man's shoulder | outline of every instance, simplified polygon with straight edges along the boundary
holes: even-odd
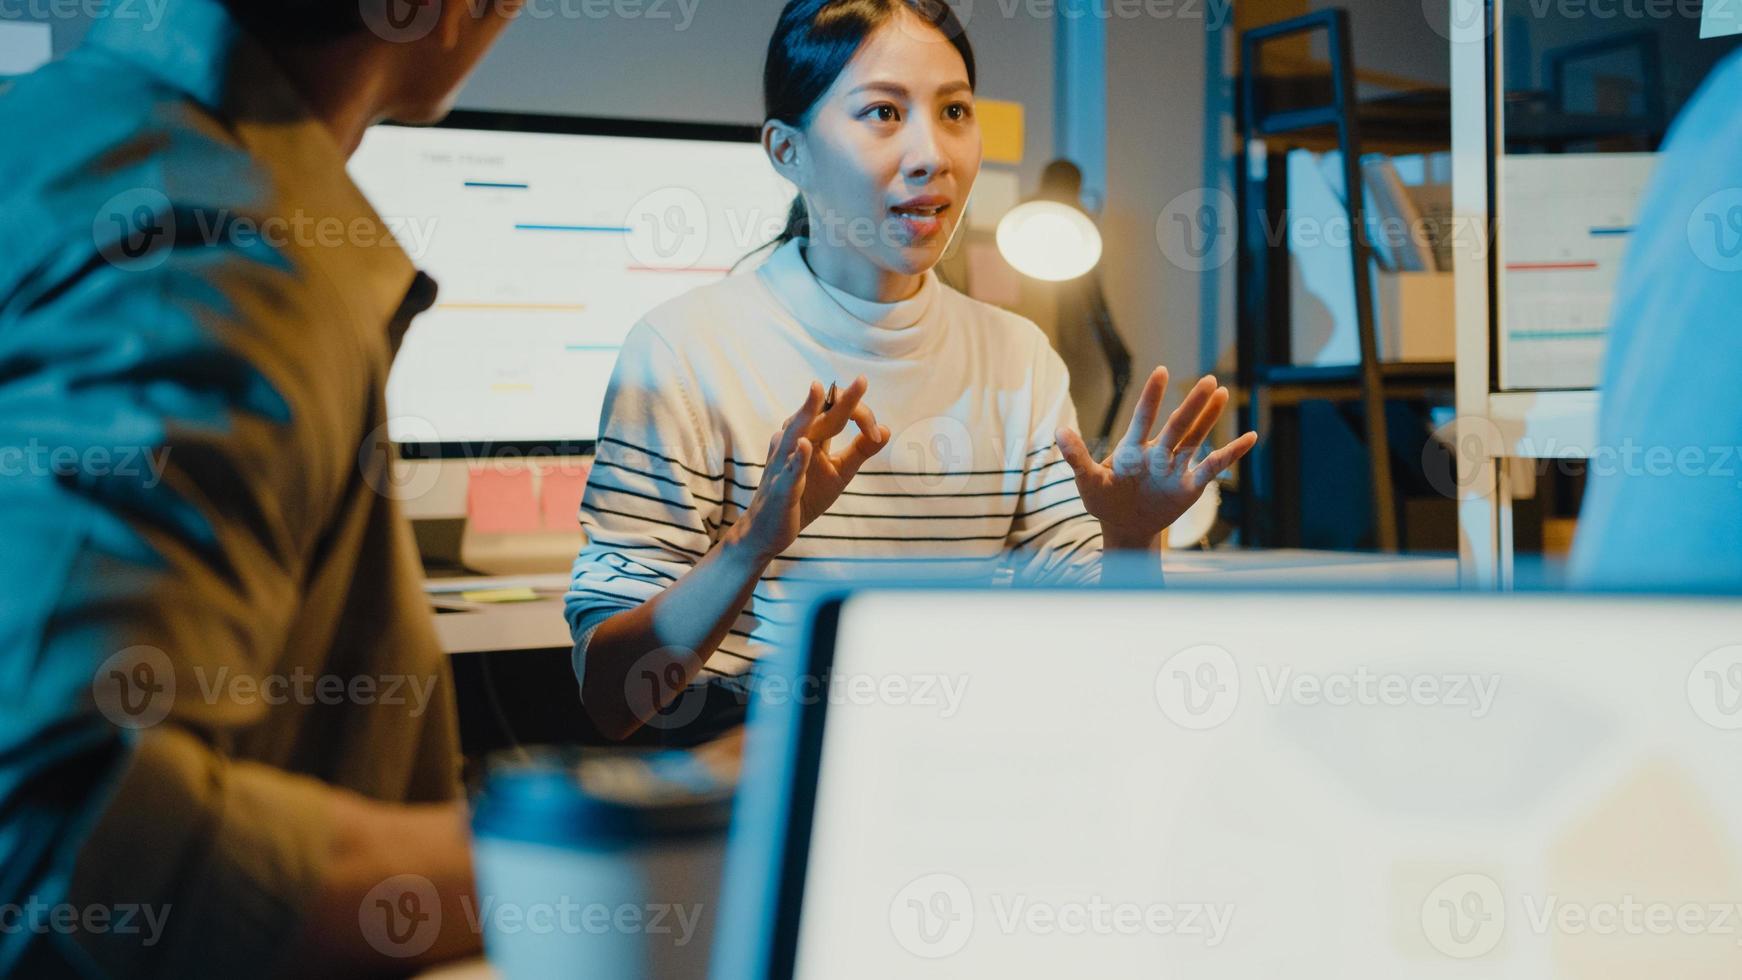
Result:
[[[195,202],[244,203],[250,191],[244,177],[263,178],[263,171],[219,119],[188,96],[109,53],[86,46],[0,89],[0,130],[15,137],[0,145],[0,191],[10,198],[22,192],[105,185],[117,180]]]

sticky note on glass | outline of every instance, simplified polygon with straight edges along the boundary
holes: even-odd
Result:
[[[1742,34],[1742,0],[1705,0],[1702,9],[1700,38],[1714,38]]]
[[[979,120],[984,154],[983,161],[989,163],[1020,164],[1023,158],[1024,134],[1024,108],[1021,103],[986,99],[982,99],[975,102],[975,112]]]
[[[33,22],[0,21],[0,77],[26,74],[33,71],[50,60],[52,52],[52,32],[50,23]]]
[[[572,531],[578,529],[578,513],[586,488],[590,463],[562,464],[542,471],[540,492],[544,528],[551,530]]]
[[[994,305],[1009,307],[1018,304],[1021,298],[1021,275],[1006,262],[995,246],[987,243],[975,243],[967,246],[968,281],[969,293],[972,297]]]
[[[535,532],[541,529],[539,509],[534,494],[533,471],[528,467],[504,469],[481,467],[469,471],[467,512],[470,528],[479,533],[510,533]]]

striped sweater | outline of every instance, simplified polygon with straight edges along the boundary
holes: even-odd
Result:
[[[797,241],[778,248],[761,267],[698,289],[652,310],[627,336],[604,403],[597,455],[579,515],[589,542],[575,560],[566,606],[579,671],[592,633],[605,618],[652,598],[691,568],[745,512],[762,475],[770,438],[800,404],[809,381],[845,385],[861,373],[870,380],[866,402],[893,436],[832,507],[803,531],[794,546],[771,563],[728,636],[704,667],[704,677],[742,675],[797,615],[795,592],[810,583],[850,580],[893,560],[944,578],[1088,585],[1100,576],[1100,524],[1082,508],[1069,467],[1052,443],[1056,428],[1077,425],[1064,364],[1034,323],[942,286],[931,272],[914,298],[892,304],[872,304],[825,285],[810,272]]]

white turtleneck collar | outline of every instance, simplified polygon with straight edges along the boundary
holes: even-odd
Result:
[[[869,355],[887,357],[912,357],[929,347],[941,333],[940,288],[934,271],[926,272],[919,290],[910,298],[892,303],[878,303],[854,296],[819,280],[805,262],[802,251],[804,240],[798,239],[782,244],[757,271],[769,290],[805,328],[827,344]]]

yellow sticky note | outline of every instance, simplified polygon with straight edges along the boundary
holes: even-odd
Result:
[[[460,594],[464,601],[476,603],[508,603],[538,601],[539,597],[531,587],[513,588],[467,591]]]
[[[1021,164],[1023,157],[1024,135],[1024,107],[1021,103],[986,99],[976,100],[975,110],[980,123],[985,163]]]

